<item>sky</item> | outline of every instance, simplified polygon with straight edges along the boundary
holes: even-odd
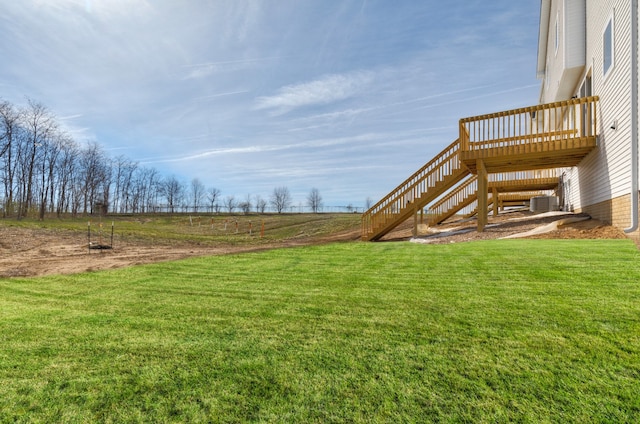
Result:
[[[537,104],[541,83],[535,78],[540,1],[531,0],[199,0],[0,0],[0,98],[22,106],[28,97],[45,105],[78,143],[97,141],[111,158],[121,155],[168,176],[172,175],[187,184],[196,177],[207,187],[218,187],[223,197],[269,196],[276,187],[288,187],[294,204],[304,203],[312,188],[318,188],[326,208],[350,205],[362,207],[368,197],[376,202],[456,139],[460,118]]]

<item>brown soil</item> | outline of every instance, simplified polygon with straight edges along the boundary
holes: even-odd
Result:
[[[206,246],[184,242],[167,244],[147,243],[140,241],[125,241],[115,238],[113,249],[89,250],[86,241],[86,234],[38,229],[31,229],[8,227],[0,227],[0,277],[20,277],[62,274],[69,274],[119,268],[136,265],[181,259],[189,257],[231,254],[287,247],[292,247],[341,241],[358,240],[360,235],[358,231],[351,231],[320,238],[299,238],[255,246]]]
[[[300,238],[256,246],[208,246],[186,243],[160,244],[135,241],[114,240],[114,248],[107,250],[89,250],[83,234],[42,229],[29,229],[9,227],[0,227],[0,277],[19,277],[77,273],[119,268],[135,265],[181,259],[189,257],[230,254],[278,248],[320,244],[339,241],[359,240],[359,232],[355,230],[320,238]],[[476,232],[476,220],[461,220],[449,222],[437,227],[437,231],[464,230],[456,233],[442,234],[435,238],[434,230],[419,225],[419,239],[431,243],[452,243],[499,238],[528,231],[539,226],[574,215],[570,214],[542,217],[525,212],[516,212],[490,218],[489,225],[483,233]],[[552,232],[529,238],[596,239],[619,239],[627,237],[620,229],[591,220],[564,225]],[[382,239],[387,241],[412,239],[413,220],[410,220]]]

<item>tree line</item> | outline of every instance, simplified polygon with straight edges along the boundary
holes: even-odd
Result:
[[[232,195],[223,198],[219,189],[215,187],[207,187],[196,177],[187,185],[174,176],[163,176],[156,168],[144,166],[122,155],[111,158],[97,142],[79,143],[61,127],[55,116],[41,103],[28,99],[26,106],[17,106],[0,98],[0,206],[3,217],[15,217],[36,216],[42,219],[48,214],[69,214],[74,216],[101,213],[209,212],[214,213],[240,211],[246,213],[253,211],[263,213],[268,209],[279,213],[286,212],[292,205],[292,197],[287,187],[276,187],[267,199],[249,195],[241,200]],[[314,213],[322,211],[323,203],[319,191],[313,187],[306,199],[306,206]]]

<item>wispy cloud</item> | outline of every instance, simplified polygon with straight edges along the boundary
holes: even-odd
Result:
[[[372,72],[360,71],[352,73],[339,75],[340,74],[327,75],[316,80],[304,83],[286,86],[279,89],[277,94],[272,96],[260,97],[256,100],[256,109],[273,109],[275,114],[284,114],[294,109],[306,106],[327,104],[352,97],[360,92],[372,82],[374,77]]]
[[[193,100],[206,100],[221,97],[235,95],[240,94],[244,94],[249,92],[249,90],[240,90],[238,91],[228,92],[222,93],[218,93],[210,95],[203,96],[197,97]]]
[[[381,134],[368,134],[370,133],[347,137],[325,138],[313,140],[306,140],[298,143],[280,144],[261,144],[239,147],[226,147],[211,149],[176,157],[166,158],[151,158],[143,161],[145,164],[180,162],[190,161],[217,156],[273,152],[298,149],[309,150],[309,149],[330,147],[345,144],[354,144],[380,139],[388,136]]]
[[[82,117],[84,115],[82,114],[74,114],[72,115],[71,115],[60,117],[57,119],[64,120],[70,120]]]
[[[186,74],[183,78],[184,80],[205,78],[217,72],[230,72],[248,68],[252,68],[263,62],[279,60],[282,57],[265,57],[261,58],[253,58],[236,60],[220,61],[187,65],[183,67],[187,70]]]
[[[439,107],[450,105],[458,103],[463,103],[486,98],[498,96],[502,94],[505,94],[529,89],[539,87],[539,84],[529,84],[531,85],[520,86],[502,90],[488,92],[488,93],[480,95],[465,97],[425,105],[413,108],[413,110],[420,110]],[[406,112],[398,112],[401,113],[407,113]]]

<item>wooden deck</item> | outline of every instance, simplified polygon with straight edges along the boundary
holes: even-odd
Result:
[[[585,97],[570,100],[461,119],[460,124],[460,161],[474,174],[478,174],[478,231],[483,231],[487,222],[489,181],[487,176],[492,173],[576,166],[592,151],[597,147],[597,111],[598,97]]]
[[[429,216],[441,216],[459,208],[461,204],[468,205],[477,200],[478,220],[478,231],[483,231],[487,221],[489,197],[498,198],[500,193],[530,192],[537,190],[554,190],[558,185],[558,176],[542,177],[539,173],[549,169],[576,166],[592,151],[597,147],[597,113],[598,97],[587,97],[461,119],[459,125],[459,138],[362,215],[362,240],[377,240],[413,215],[417,226],[417,215],[433,202],[437,208]],[[534,172],[532,179],[513,177],[513,172]]]
[[[474,174],[478,174],[478,161],[482,161],[487,173],[493,173],[525,170],[544,169],[576,166],[584,157],[597,147],[597,97],[587,97],[467,118],[460,120],[460,161]]]
[[[477,162],[482,159],[488,173],[545,169],[551,165],[559,168],[564,167],[572,167],[578,165],[591,151],[597,147],[595,136],[583,138],[561,139],[514,146],[489,148],[480,150],[460,151],[460,161],[474,174],[478,174]]]

